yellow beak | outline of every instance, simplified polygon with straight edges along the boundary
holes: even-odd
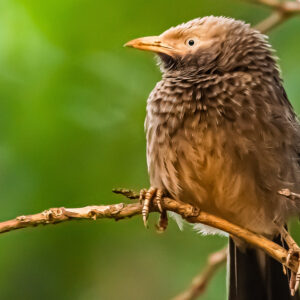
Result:
[[[123,46],[128,47],[130,47],[146,51],[150,51],[155,53],[159,53],[166,54],[170,56],[174,55],[178,51],[172,47],[167,44],[162,42],[160,37],[158,36],[152,36],[148,37],[144,37],[132,40],[128,42]]]

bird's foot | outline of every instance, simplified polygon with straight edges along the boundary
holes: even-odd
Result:
[[[288,247],[289,248],[288,253],[286,260],[286,264],[287,266],[290,264],[292,257],[297,260],[298,260],[298,267],[297,272],[291,271],[291,277],[289,283],[290,288],[291,292],[291,295],[294,296],[296,291],[298,290],[300,281],[300,248],[292,237],[286,229],[282,226],[280,226],[279,229],[281,236],[281,237],[286,243]],[[284,271],[285,275],[287,273],[284,266]]]
[[[297,272],[291,272],[291,276],[289,284],[290,285],[291,295],[294,296],[296,291],[298,290],[300,281],[300,249],[298,245],[296,244],[294,244],[288,251],[287,260],[286,262],[288,266],[290,262],[292,257],[296,258],[297,259],[299,263]]]
[[[149,209],[152,202],[155,200],[157,204],[159,210],[161,214],[160,220],[158,225],[159,231],[163,231],[166,228],[167,224],[167,215],[165,211],[163,210],[162,205],[162,201],[163,191],[159,189],[151,187],[147,190],[143,188],[140,192],[140,198],[139,196],[140,203],[143,203],[142,213],[143,221],[146,228],[147,226],[147,222],[149,213]],[[160,229],[165,228],[162,230]]]

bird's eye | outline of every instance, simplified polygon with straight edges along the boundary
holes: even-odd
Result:
[[[187,42],[189,46],[194,46],[195,42],[193,39],[189,39]]]

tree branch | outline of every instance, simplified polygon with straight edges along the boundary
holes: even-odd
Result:
[[[88,206],[80,208],[52,208],[40,213],[32,215],[20,216],[14,219],[0,223],[0,233],[6,232],[32,226],[54,224],[73,220],[90,219],[94,220],[104,218],[109,218],[118,220],[135,216],[141,214],[143,206],[139,203],[128,204],[120,203],[119,204],[100,206]],[[286,266],[287,250],[262,236],[249,231],[218,217],[209,214],[183,202],[165,197],[163,200],[164,208],[169,211],[172,211],[180,215],[186,220],[191,223],[200,223],[214,227],[224,231],[245,241],[253,246],[261,249],[278,261],[292,270],[296,272],[298,267],[298,261],[292,257],[290,264]],[[131,199],[136,199],[140,196],[133,192],[126,190],[124,191],[120,190],[117,192],[123,194]],[[150,208],[150,212],[159,212],[158,208],[155,200],[153,204]]]
[[[133,204],[128,204],[120,203],[118,204],[102,206],[89,206],[78,208],[66,208],[62,207],[58,208],[51,208],[40,213],[35,214],[31,215],[23,215],[11,220],[0,223],[0,233],[3,233],[23,228],[41,225],[57,224],[58,223],[74,220],[90,219],[94,220],[102,218],[111,218],[117,220],[132,217],[136,215],[141,213],[142,205],[137,203]]]
[[[194,277],[189,287],[185,291],[173,298],[173,300],[191,300],[195,299],[204,293],[208,284],[215,274],[220,267],[226,263],[228,250],[228,245],[226,247],[220,250],[209,255],[205,268],[201,272],[201,273]]]
[[[254,27],[258,30],[263,33],[265,33],[270,30],[279,25],[283,22],[292,17],[298,14],[300,14],[300,1],[283,1],[283,2],[276,0],[255,0],[250,2],[254,2],[263,5],[272,9],[273,11],[270,16]]]

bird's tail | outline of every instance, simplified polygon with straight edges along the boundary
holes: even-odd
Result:
[[[283,268],[281,264],[261,251],[251,248],[242,249],[237,246],[232,238],[230,238],[229,245],[229,300],[300,300],[300,297],[298,291],[293,298],[290,293],[288,278],[283,272]],[[273,241],[281,245],[280,237],[273,240]]]

